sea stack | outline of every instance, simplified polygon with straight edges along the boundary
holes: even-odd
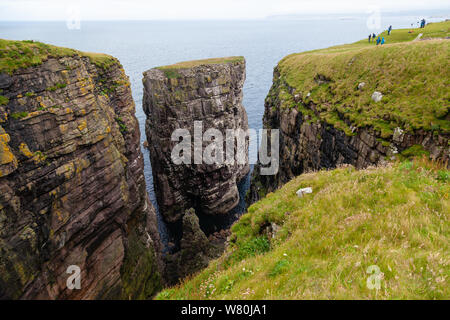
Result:
[[[249,172],[248,157],[248,140],[245,140],[244,150],[245,162],[235,161],[231,163],[209,164],[205,163],[195,164],[194,135],[194,123],[201,123],[201,135],[209,129],[218,129],[225,139],[227,130],[242,130],[246,132],[248,128],[247,114],[242,104],[244,83],[246,75],[244,57],[224,58],[185,62],[174,65],[152,69],[144,73],[144,92],[143,107],[147,116],[146,131],[150,152],[156,195],[161,212],[167,222],[173,223],[181,220],[185,211],[193,207],[199,215],[215,216],[227,214],[238,205],[240,198],[237,185]],[[177,129],[188,130],[192,139],[192,164],[175,164],[171,157],[172,151],[179,141],[172,141],[172,134]],[[201,145],[201,154],[210,143],[204,141]],[[233,146],[235,156],[239,154],[239,144]]]
[[[140,149],[140,134],[128,78],[118,60],[107,55],[89,54],[29,41],[9,41],[2,51],[4,59],[0,69],[0,291],[0,299],[149,299],[161,288],[160,242],[156,222],[156,213],[147,196],[143,167],[143,156]],[[21,61],[14,58],[21,51]]]

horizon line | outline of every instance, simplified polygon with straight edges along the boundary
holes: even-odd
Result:
[[[90,22],[110,22],[114,21],[129,22],[174,22],[181,21],[179,22],[200,21],[253,21],[276,20],[296,20],[296,17],[307,18],[314,18],[332,16],[339,16],[343,17],[348,16],[356,16],[360,15],[362,19],[367,16],[367,12],[361,11],[356,11],[354,12],[331,12],[321,13],[317,12],[303,13],[286,13],[274,14],[263,17],[238,17],[234,18],[230,17],[216,18],[142,18],[101,18],[95,19],[89,18],[85,19],[81,19],[81,21]],[[387,14],[401,14],[414,13],[416,14],[422,11],[424,16],[434,11],[442,10],[442,15],[450,15],[450,6],[446,8],[415,9],[383,10],[380,12]],[[3,22],[66,22],[67,19],[0,19],[0,23]],[[439,13],[433,12],[434,15]]]

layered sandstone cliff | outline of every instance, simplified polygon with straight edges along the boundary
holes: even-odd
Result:
[[[139,144],[140,135],[128,78],[117,60],[109,56],[85,54],[72,50],[53,47],[38,43],[2,41],[0,48],[1,69],[0,76],[0,202],[0,297],[14,299],[96,299],[119,298],[129,299],[150,298],[160,288],[159,263],[159,236],[157,232],[155,211],[148,199],[143,171],[143,158]],[[79,266],[81,273],[81,290],[71,290],[66,287],[68,266]]]
[[[425,43],[395,45],[384,48],[383,54],[370,48],[346,46],[308,53],[292,55],[283,59],[274,71],[273,85],[266,99],[263,122],[266,129],[280,129],[280,170],[275,176],[260,176],[260,166],[256,166],[252,179],[251,188],[247,196],[247,204],[250,205],[304,172],[335,168],[340,165],[350,164],[359,169],[408,156],[427,155],[432,159],[448,162],[449,158],[450,117],[445,85],[434,72],[437,67],[446,65],[444,52],[448,52],[449,43],[444,40]]]
[[[247,140],[244,149],[245,163],[237,161],[209,164],[203,162],[195,165],[194,134],[194,123],[200,120],[202,127],[200,135],[212,128],[220,131],[225,139],[226,130],[248,129],[247,115],[242,103],[243,94],[242,90],[245,79],[245,60],[240,57],[187,62],[171,66],[153,69],[144,73],[144,109],[147,115],[146,130],[158,203],[165,220],[171,223],[180,222],[186,209],[195,208],[198,215],[217,216],[224,215],[237,206],[239,201],[238,182],[249,173]],[[175,164],[171,157],[172,151],[179,141],[172,141],[172,134],[177,129],[187,129],[192,137],[191,164]],[[201,154],[211,142],[200,142]],[[236,143],[233,148],[235,156],[239,155]],[[222,152],[226,152],[225,142]]]

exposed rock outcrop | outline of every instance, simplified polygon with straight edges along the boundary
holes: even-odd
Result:
[[[144,73],[144,109],[147,116],[146,130],[158,203],[162,214],[167,222],[173,223],[181,220],[186,209],[193,208],[200,214],[213,216],[225,214],[237,206],[239,201],[238,182],[248,174],[248,148],[245,148],[245,164],[238,163],[208,164],[194,164],[194,121],[202,121],[202,134],[211,128],[219,130],[225,139],[227,129],[247,131],[248,127],[247,114],[242,105],[242,90],[245,79],[245,60],[239,56],[230,58],[195,61],[150,70]],[[171,140],[172,134],[177,129],[186,129],[190,131],[192,148],[191,164],[174,164],[171,158],[172,150],[179,143]],[[203,151],[212,142],[203,142]],[[224,143],[224,154],[226,148]],[[235,146],[235,156],[237,151]]]
[[[379,132],[370,127],[356,128],[347,123],[352,129],[351,136],[319,117],[318,108],[307,96],[303,98],[296,90],[288,85],[277,67],[274,73],[274,82],[265,103],[265,111],[263,121],[265,129],[280,129],[280,168],[278,174],[271,176],[260,176],[260,165],[256,166],[252,176],[251,188],[247,195],[247,206],[252,204],[304,172],[335,168],[340,165],[350,164],[359,169],[379,164],[386,160],[390,160],[403,151],[414,146],[418,146],[428,152],[431,158],[449,162],[449,136],[445,133],[441,133],[420,129],[413,132],[407,132],[398,127],[389,139],[381,137]],[[285,107],[283,99],[288,99],[300,107]],[[342,121],[347,121],[343,116]]]
[[[70,55],[48,56],[39,64],[7,72],[0,72],[1,93],[4,102],[0,106],[0,298],[20,299],[104,299],[113,298],[136,299],[150,298],[160,287],[160,242],[157,230],[155,211],[148,199],[143,171],[143,158],[140,148],[140,133],[128,79],[118,61],[110,57],[104,57],[108,64],[99,63],[101,56],[89,57],[69,50]],[[65,284],[69,276],[66,271],[71,264],[81,268],[81,290],[69,290]],[[20,50],[30,50],[37,56],[44,44],[14,43],[7,50],[12,50],[16,44]],[[1,57],[7,57],[9,53],[4,50]]]
[[[166,258],[166,277],[168,282],[175,285],[179,279],[182,279],[199,271],[207,267],[210,260],[220,257],[225,248],[224,240],[218,239],[208,239],[205,234],[200,228],[199,221],[194,209],[186,211],[182,220],[182,238],[180,242],[180,251],[172,255],[168,255]]]

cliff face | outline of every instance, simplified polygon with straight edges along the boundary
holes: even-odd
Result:
[[[247,200],[250,205],[304,172],[335,168],[343,164],[350,164],[360,169],[408,155],[426,154],[431,158],[448,162],[449,158],[448,103],[440,90],[432,87],[437,78],[428,70],[421,70],[427,67],[427,61],[432,65],[439,62],[432,60],[426,53],[429,49],[435,54],[448,49],[448,44],[432,43],[418,46],[405,47],[402,51],[397,52],[395,47],[387,47],[384,56],[372,50],[336,54],[330,57],[320,51],[316,53],[288,56],[275,68],[273,85],[266,99],[263,122],[266,129],[280,129],[280,170],[276,176],[259,176],[259,166],[256,166]],[[407,57],[413,51],[418,58],[421,64],[407,61],[398,62],[397,53]],[[420,89],[409,89],[410,83],[415,83],[418,76],[425,86]],[[384,97],[378,102],[373,94],[377,88],[383,88]],[[404,66],[401,71],[395,72],[396,64],[391,71],[386,61]],[[372,66],[364,56],[374,54]],[[396,88],[387,88],[385,83],[396,83]],[[404,103],[409,98],[404,96],[406,91],[411,101],[409,105]],[[380,66],[387,68],[382,70],[382,76],[377,72]],[[402,77],[407,77],[407,84],[401,82]],[[375,74],[374,79],[369,78],[368,74]]]
[[[192,146],[194,141],[194,121],[202,121],[202,134],[211,128],[218,129],[225,138],[227,129],[249,129],[246,112],[242,105],[242,90],[245,79],[245,62],[243,58],[226,58],[182,63],[172,66],[153,69],[144,73],[144,109],[147,115],[146,132],[149,146],[156,193],[160,209],[166,220],[171,223],[180,221],[185,211],[194,207],[198,214],[214,216],[225,214],[237,206],[239,199],[237,184],[249,171],[248,160],[243,165],[236,162],[229,164],[194,164],[194,148],[192,147],[192,164],[176,165],[171,158],[172,150],[178,143],[170,140],[175,129],[186,129],[190,131]],[[203,142],[203,151],[211,142]],[[248,159],[247,147],[244,155]],[[237,155],[237,146],[233,147]]]
[[[148,199],[143,171],[143,160],[139,142],[140,134],[128,79],[118,61],[111,57],[96,55],[86,55],[67,49],[62,53],[60,49],[36,43],[12,42],[0,50],[3,64],[16,50],[28,53],[43,60],[26,67],[3,69],[0,75],[0,87],[3,100],[0,109],[0,297],[15,299],[59,299],[150,298],[160,287],[158,254],[160,250],[159,237],[157,232],[155,211]],[[68,266],[77,265],[81,270],[81,290],[69,290],[66,285]]]
[[[180,241],[180,250],[173,254],[167,255],[165,260],[166,266],[165,279],[169,284],[174,285],[178,284],[179,279],[183,279],[200,271],[207,267],[210,261],[214,259],[219,258],[225,249],[225,243],[221,239],[207,238],[205,234],[200,227],[199,220],[194,209],[190,209],[185,212],[182,221],[182,237]]]

